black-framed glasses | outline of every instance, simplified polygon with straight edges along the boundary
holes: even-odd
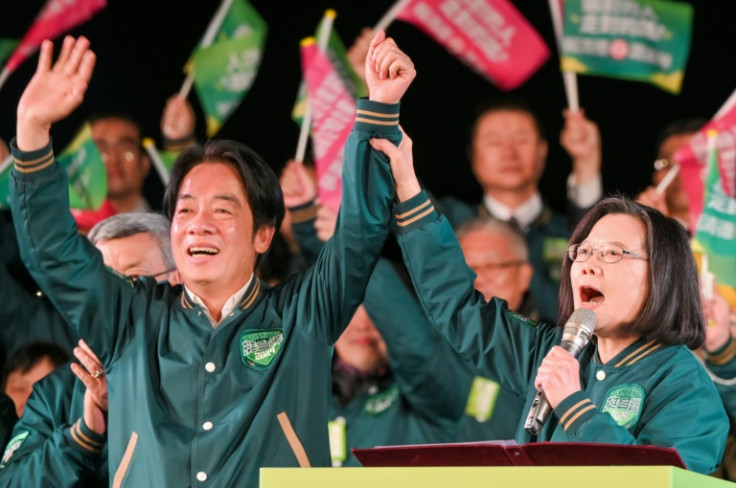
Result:
[[[176,271],[177,267],[173,267],[171,268],[155,274],[149,275],[126,275],[126,277],[130,279],[134,282],[136,282],[140,277],[144,276],[148,276],[153,278],[157,280],[158,282],[158,277],[165,275],[174,271]]]
[[[567,251],[569,259],[576,262],[585,262],[596,252],[601,262],[608,263],[615,263],[621,261],[625,254],[636,259],[648,260],[648,258],[632,251],[626,250],[620,246],[611,244],[602,246],[598,248],[593,248],[587,244],[576,244],[569,247]]]

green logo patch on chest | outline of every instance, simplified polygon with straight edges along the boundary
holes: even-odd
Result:
[[[19,434],[10,440],[7,446],[0,462],[0,469],[7,467],[13,459],[20,448],[29,434],[29,431],[26,431]]]
[[[244,364],[258,370],[262,370],[267,368],[281,348],[283,340],[283,333],[282,329],[263,329],[259,330],[247,330],[242,333],[240,340],[240,346],[241,358]]]
[[[365,412],[371,415],[378,415],[391,407],[398,398],[399,394],[398,386],[397,388],[394,384],[392,387],[385,391],[372,396],[366,401],[365,408]]]
[[[601,411],[608,413],[615,420],[618,425],[629,429],[635,426],[640,417],[645,397],[645,392],[641,386],[634,384],[623,384],[615,387],[609,390],[607,394]]]

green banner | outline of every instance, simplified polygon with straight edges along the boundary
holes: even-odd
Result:
[[[107,194],[107,178],[106,169],[102,157],[91,136],[91,130],[89,124],[85,125],[75,138],[58,157],[58,161],[66,171],[69,182],[70,208],[89,210],[96,210],[101,206]]]
[[[676,94],[680,92],[690,45],[693,9],[691,5],[683,2],[656,0],[564,0],[564,29],[561,62],[561,70],[648,82],[665,90]]]
[[[736,199],[729,197],[723,190],[718,163],[717,150],[713,150],[709,157],[709,166],[705,186],[705,204],[697,226],[693,244],[694,251],[708,254],[708,269],[714,274],[717,284],[732,288],[736,288]]]
[[[18,40],[4,38],[0,38],[0,64],[2,64],[15,50],[19,43]]]
[[[194,84],[206,115],[207,133],[209,137],[214,136],[240,103],[252,84],[260,64],[267,30],[267,25],[253,7],[244,0],[234,0],[213,42],[209,47],[196,49],[188,66],[195,72]]]
[[[360,76],[356,73],[347,57],[347,51],[344,44],[336,31],[332,28],[328,41],[327,52],[328,56],[339,76],[354,99],[368,96],[367,88]],[[306,84],[303,80],[299,87],[296,100],[291,115],[292,119],[299,125],[301,125],[305,111],[307,95]],[[317,38],[325,20],[324,17],[316,29],[315,38]]]

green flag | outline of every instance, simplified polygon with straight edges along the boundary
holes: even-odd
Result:
[[[564,0],[564,29],[561,62],[561,70],[648,82],[675,94],[680,92],[690,45],[693,6],[684,2],[657,0],[628,0],[624,2],[617,2],[582,0]]]
[[[717,148],[710,150],[708,173],[705,183],[704,208],[699,219],[693,242],[693,250],[697,253],[705,253],[708,257],[708,269],[713,273],[720,292],[733,303],[736,289],[736,199],[729,197],[723,189],[719,167]]]
[[[356,73],[347,57],[347,51],[343,42],[335,30],[331,28],[327,46],[327,54],[339,76],[350,93],[356,99],[367,96],[367,88],[360,76]],[[307,92],[306,91],[306,84],[302,81],[299,87],[296,100],[291,115],[293,120],[299,125],[301,125],[306,105]],[[323,17],[315,32],[315,38],[319,38],[319,34],[326,19]]]
[[[188,66],[194,73],[194,84],[206,115],[207,133],[210,137],[216,134],[227,119],[238,106],[252,84],[257,72],[260,62],[267,30],[267,25],[253,7],[245,0],[233,0],[223,22],[210,46],[196,49]]]
[[[70,207],[75,209],[96,210],[102,205],[107,193],[107,178],[106,169],[102,157],[91,136],[91,130],[88,123],[82,129],[57,159],[65,170],[69,181]]]
[[[19,43],[18,40],[4,38],[0,38],[0,64],[6,60],[15,50]]]
[[[12,158],[8,157],[5,161],[0,161],[0,208],[9,208],[10,204],[9,183],[10,183],[9,179],[10,171],[12,167]]]

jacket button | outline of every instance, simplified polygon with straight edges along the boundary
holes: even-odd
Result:
[[[207,421],[203,423],[203,426],[202,426],[205,431],[208,431],[212,429],[213,427],[213,423],[209,421]]]
[[[596,378],[600,381],[602,381],[606,379],[606,374],[603,370],[599,370],[596,374]]]
[[[207,475],[205,472],[201,471],[197,473],[196,477],[198,481],[203,482],[207,480]]]
[[[205,364],[205,368],[207,372],[211,373],[215,371],[216,367],[216,365],[212,362],[208,362]]]

